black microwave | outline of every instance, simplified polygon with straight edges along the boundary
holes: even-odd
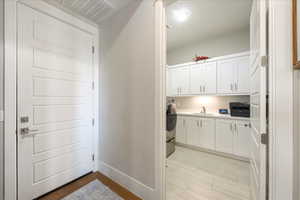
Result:
[[[247,103],[233,102],[231,103],[230,104],[230,110],[231,116],[238,117],[250,117],[250,104]]]

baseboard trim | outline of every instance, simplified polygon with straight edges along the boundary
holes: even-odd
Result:
[[[190,145],[186,144],[184,144],[176,142],[176,146],[178,146],[190,149],[192,150],[204,152],[228,158],[237,160],[250,163],[250,162],[249,158],[242,157],[230,154],[225,153],[212,150],[210,150],[203,148]]]
[[[99,172],[100,172],[114,181],[131,192],[139,197],[144,200],[152,200],[155,195],[155,191],[154,189],[150,187],[145,185],[139,181],[134,178],[115,168],[101,161],[99,161],[99,169],[98,167]]]

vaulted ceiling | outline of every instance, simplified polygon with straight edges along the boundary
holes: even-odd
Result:
[[[74,13],[86,18],[94,22],[95,23],[100,24],[106,19],[111,16],[123,7],[129,4],[131,2],[136,1],[138,0],[43,0],[55,6],[66,9],[73,12]]]

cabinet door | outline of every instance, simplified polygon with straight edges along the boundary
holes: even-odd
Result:
[[[250,79],[249,60],[249,56],[245,56],[247,57],[244,57],[237,59],[236,70],[236,74],[235,91],[237,93],[250,93]]]
[[[204,119],[199,119],[201,120],[200,125],[200,136],[199,140],[200,144],[200,147],[205,148],[211,150],[215,150],[215,132],[216,134],[215,127],[215,119],[214,119],[202,118]]]
[[[178,76],[179,74],[177,69],[176,68],[172,68],[168,70],[169,77],[168,75],[169,81],[168,79],[169,85],[169,94],[170,96],[174,96],[179,95],[179,82],[178,78],[179,78]]]
[[[226,153],[233,154],[233,138],[234,134],[233,129],[234,121],[230,120],[216,120],[216,150],[222,152]]]
[[[188,118],[187,119],[187,144],[195,146],[199,146],[200,140],[200,125],[199,118],[195,117],[190,117]]]
[[[181,96],[182,95],[189,94],[190,88],[190,68],[189,66],[187,67],[183,67],[177,68],[176,73],[176,78],[178,81],[179,92]]]
[[[235,74],[236,64],[235,60],[224,60],[226,61],[222,61],[218,62],[217,71],[217,92],[221,94],[232,93],[233,93],[234,81],[236,76]]]
[[[193,94],[202,94],[204,93],[204,89],[205,81],[204,83],[205,77],[204,78],[205,68],[203,64],[196,64],[191,66],[190,77],[190,93]]]
[[[245,121],[237,121],[235,126],[236,128],[236,130],[234,142],[234,152],[236,155],[248,158],[250,157],[250,147],[251,135],[250,131],[249,122]]]
[[[211,62],[213,63],[207,63],[203,64],[203,69],[204,73],[202,74],[201,78],[204,82],[204,93],[207,94],[216,94],[217,82],[217,66],[216,62]]]
[[[176,142],[183,143],[181,144],[186,144],[186,122],[184,117],[180,117],[180,115],[177,120],[176,133]]]

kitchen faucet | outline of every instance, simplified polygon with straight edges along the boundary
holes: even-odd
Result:
[[[206,108],[207,107],[203,106],[202,107],[201,113],[206,113]]]

